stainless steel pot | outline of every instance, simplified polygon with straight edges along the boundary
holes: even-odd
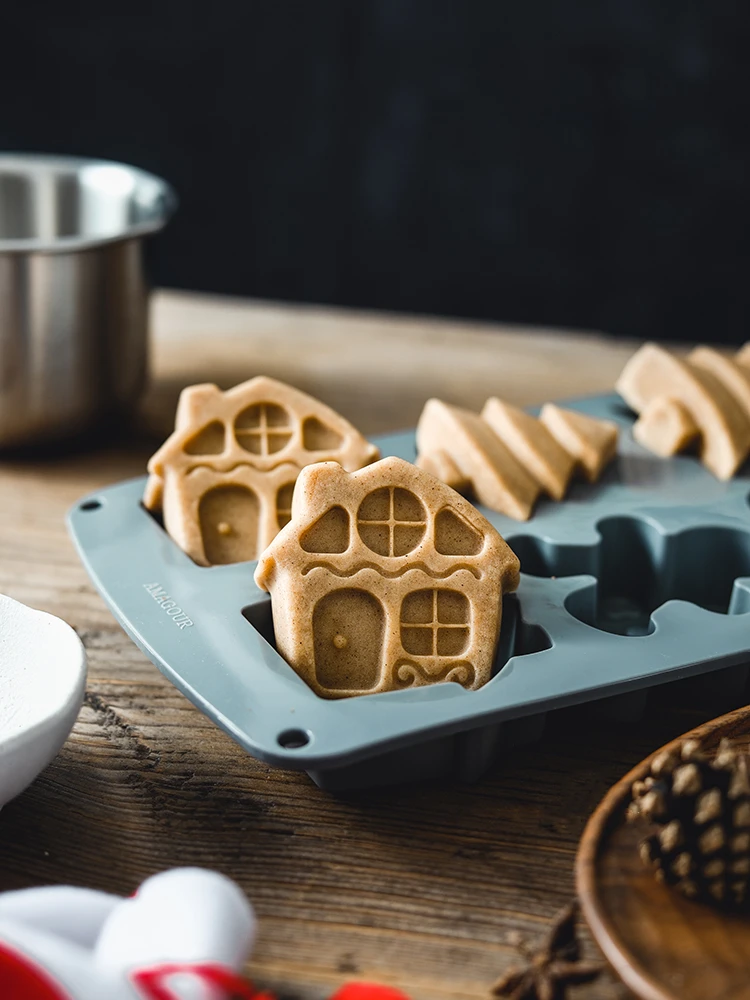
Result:
[[[22,154],[0,154],[0,446],[23,445],[63,437],[123,412],[135,401],[145,381],[147,352],[148,286],[143,270],[141,238],[162,228],[177,204],[174,192],[163,180],[137,169],[112,162]]]

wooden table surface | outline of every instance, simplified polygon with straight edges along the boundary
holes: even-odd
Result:
[[[0,592],[63,617],[77,629],[89,652],[87,696],[73,734],[46,772],[0,815],[0,889],[66,881],[127,895],[145,877],[164,867],[189,864],[215,867],[238,881],[257,907],[261,932],[249,973],[284,1000],[324,1000],[345,978],[368,978],[401,986],[415,1000],[486,997],[491,982],[516,958],[506,936],[515,929],[535,939],[573,894],[573,859],[585,820],[611,784],[652,749],[720,710],[701,701],[673,704],[674,694],[663,688],[644,721],[631,726],[603,721],[592,710],[567,710],[552,717],[541,743],[509,754],[475,785],[435,784],[333,795],[318,790],[304,774],[278,771],[249,757],[184,699],[124,635],[87,579],[63,527],[64,512],[82,494],[144,471],[147,457],[170,428],[178,389],[194,381],[216,381],[225,387],[262,372],[288,380],[333,405],[368,434],[412,425],[429,395],[478,408],[490,393],[525,405],[609,389],[634,345],[580,334],[241,302],[161,292],[154,301],[153,381],[142,407],[137,432],[60,456],[6,459],[0,466]],[[609,975],[574,995],[608,1000],[629,995]]]

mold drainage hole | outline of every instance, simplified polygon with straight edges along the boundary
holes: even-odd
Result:
[[[597,586],[584,588],[569,595],[565,605],[569,613],[586,624],[610,633],[631,636],[647,635],[654,631],[651,614],[669,600],[682,600],[716,613],[743,613],[748,607],[742,591],[733,586],[736,579],[750,576],[750,532],[726,527],[696,527],[671,535],[664,535],[650,523],[633,516],[605,519],[596,525],[602,541],[592,546],[560,545],[530,536],[520,536],[508,542],[521,560],[522,573],[549,578],[586,574],[596,577]]]
[[[277,742],[282,748],[291,750],[295,749],[299,749],[309,744],[311,740],[310,734],[301,729],[288,729],[280,733],[277,738]]]

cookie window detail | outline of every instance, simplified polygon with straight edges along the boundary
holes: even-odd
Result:
[[[449,508],[445,507],[437,513],[435,524],[435,545],[437,552],[447,555],[476,555],[480,553],[483,545],[483,537],[466,521]]]
[[[291,440],[293,432],[289,414],[283,407],[273,403],[262,402],[249,406],[237,415],[234,424],[235,435],[238,443],[244,450],[256,455],[267,456],[283,450]]]
[[[224,451],[225,443],[225,431],[224,424],[219,421],[212,421],[200,430],[184,444],[184,450],[186,454],[195,456],[204,455],[215,455],[220,454]]]
[[[363,543],[371,550],[382,556],[403,556],[414,550],[423,540],[426,530],[426,510],[416,495],[400,487],[382,487],[371,492],[363,500],[357,513],[357,527]]]
[[[350,532],[348,511],[339,506],[334,506],[314,522],[300,537],[300,544],[303,550],[310,553],[344,553],[349,546],[349,538]]]
[[[312,416],[305,419],[302,426],[303,446],[307,451],[330,451],[341,447],[343,443],[343,438],[338,432],[325,424],[316,417]]]
[[[469,643],[470,605],[465,595],[457,591],[437,588],[416,591],[406,595],[401,605],[401,643],[404,651],[413,656],[431,656],[448,657],[463,654]]]

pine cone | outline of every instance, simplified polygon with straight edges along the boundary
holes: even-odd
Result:
[[[718,903],[734,908],[747,908],[750,903],[750,798],[749,761],[747,755],[737,753],[729,740],[723,740],[713,761],[703,754],[695,741],[687,741],[676,751],[660,753],[652,762],[649,776],[632,784],[633,800],[626,813],[629,821],[643,818],[659,826],[659,831],[642,842],[639,850],[645,863],[653,867],[657,879],[677,888],[689,898]]]

